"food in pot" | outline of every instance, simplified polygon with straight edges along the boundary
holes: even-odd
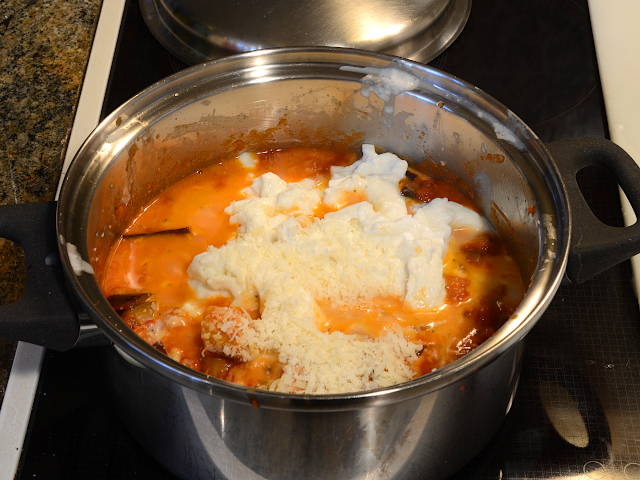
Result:
[[[165,190],[132,222],[110,253],[102,288],[115,309],[138,335],[177,361],[206,374],[242,385],[281,392],[315,394],[354,392],[393,385],[436,370],[466,354],[490,337],[514,311],[525,293],[518,268],[498,236],[470,200],[452,186],[409,168],[407,162],[390,153],[377,153],[373,145],[363,145],[360,160],[355,153],[305,149],[287,149],[239,156],[191,174]]]

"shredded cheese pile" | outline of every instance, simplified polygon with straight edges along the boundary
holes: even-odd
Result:
[[[231,203],[225,211],[230,217],[230,222],[239,225],[238,236],[219,248],[212,247],[195,257],[189,269],[190,283],[200,297],[231,296],[233,307],[260,308],[260,319],[251,319],[247,314],[231,316],[223,327],[233,334],[233,343],[241,348],[278,352],[280,362],[285,363],[284,374],[269,387],[275,391],[313,394],[353,392],[388,386],[411,379],[415,374],[411,367],[423,346],[407,341],[399,327],[377,339],[335,331],[323,333],[316,326],[323,321],[318,302],[328,300],[335,305],[363,304],[379,296],[400,297],[412,310],[429,310],[442,305],[445,298],[443,264],[452,228],[462,227],[484,230],[489,226],[477,213],[446,199],[438,199],[409,209],[397,186],[407,171],[407,162],[390,153],[377,155],[373,146],[363,145],[363,158],[348,167],[333,167],[329,186],[323,191],[311,179],[289,184],[273,173],[261,174],[245,192],[247,198]],[[359,195],[366,200],[327,214],[322,218],[312,217],[320,203],[336,208],[348,195]]]

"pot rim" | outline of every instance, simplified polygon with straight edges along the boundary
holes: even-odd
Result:
[[[432,392],[461,381],[478,370],[485,367],[520,342],[547,308],[560,285],[567,263],[571,222],[567,205],[567,194],[549,153],[533,132],[511,111],[483,91],[460,79],[433,68],[390,55],[336,47],[292,47],[262,50],[239,54],[190,67],[155,83],[126,102],[104,119],[85,141],[77,153],[64,178],[57,208],[57,229],[59,250],[68,283],[85,310],[128,361],[167,377],[183,386],[210,395],[218,395],[231,400],[273,409],[331,411],[352,409],[396,402]],[[86,160],[100,154],[100,146],[107,137],[121,141],[121,150],[128,148],[122,138],[131,140],[131,132],[126,132],[127,125],[118,123],[118,118],[135,118],[136,114],[173,95],[178,96],[176,108],[180,105],[179,94],[195,83],[217,76],[233,86],[235,69],[251,67],[257,61],[262,64],[277,65],[284,62],[293,62],[297,65],[321,61],[331,65],[337,70],[342,64],[363,67],[392,64],[421,78],[419,89],[429,92],[448,93],[466,106],[475,109],[478,116],[487,115],[509,129],[515,140],[506,149],[514,150],[524,146],[540,159],[550,175],[544,177],[554,194],[555,205],[560,217],[556,226],[540,222],[540,252],[536,272],[523,301],[514,314],[493,337],[462,358],[434,372],[397,385],[363,392],[318,395],[284,394],[240,386],[206,376],[171,359],[145,342],[121,322],[102,294],[93,275],[74,275],[66,243],[75,243],[82,258],[89,258],[87,243],[86,225],[80,228],[80,233],[74,233],[67,214],[73,203],[72,197],[83,177]],[[260,82],[276,81],[280,78],[262,77]],[[496,119],[509,119],[505,123]]]

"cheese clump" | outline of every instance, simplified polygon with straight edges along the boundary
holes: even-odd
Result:
[[[189,269],[190,283],[200,298],[231,295],[234,308],[259,304],[261,315],[251,324],[256,333],[245,337],[252,347],[279,352],[279,360],[285,365],[283,376],[271,385],[271,390],[312,394],[353,392],[388,386],[411,379],[415,374],[411,367],[423,346],[407,341],[399,327],[376,339],[334,331],[326,334],[317,329],[323,317],[317,302],[328,300],[335,305],[358,305],[380,296],[400,297],[411,310],[430,310],[442,305],[446,294],[443,276],[443,264],[452,228],[488,229],[486,221],[474,211],[446,199],[439,199],[409,208],[399,190],[399,182],[406,174],[408,163],[391,153],[376,154],[373,145],[363,145],[363,157],[348,167],[332,167],[330,183],[324,191],[319,190],[312,179],[289,184],[273,173],[266,173],[254,179],[245,199],[231,203],[225,210],[232,224],[238,224],[238,236],[219,248],[209,247],[207,251],[195,257]],[[322,218],[313,217],[314,211],[321,203],[336,208],[344,195],[359,194],[366,200],[327,214]]]

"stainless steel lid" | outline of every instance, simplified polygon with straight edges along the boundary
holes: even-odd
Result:
[[[348,47],[387,53],[426,63],[434,58],[450,45],[462,30],[469,16],[472,0],[198,0],[140,0],[141,9],[148,26],[156,38],[173,54],[187,63],[194,64],[220,57],[227,54],[277,47],[300,46],[327,46]]]
[[[84,311],[125,354],[146,367],[190,389],[246,404],[251,394],[261,407],[300,411],[343,410],[387,404],[442,389],[490,365],[519,342],[547,308],[560,283],[567,264],[571,224],[565,188],[546,149],[534,133],[509,110],[477,88],[436,69],[409,61],[399,61],[386,55],[351,49],[310,47],[263,50],[228,57],[186,69],[151,86],[112,112],[86,140],[68,169],[59,195],[57,230],[61,256],[70,289],[77,296]],[[454,363],[403,384],[367,392],[309,397],[249,389],[206,376],[170,359],[131,330],[111,307],[98,286],[109,250],[127,225],[158,192],[185,175],[214,162],[236,157],[241,151],[308,146],[319,148],[356,148],[365,141],[397,154],[420,168],[446,169],[462,185],[467,185],[475,202],[508,243],[529,286],[521,306],[493,337]],[[90,260],[95,275],[74,274],[66,244],[75,245],[81,258]],[[414,80],[396,82],[390,102],[366,91],[372,86],[384,88],[386,78],[396,78],[393,72]],[[488,152],[503,160],[484,158]]]

